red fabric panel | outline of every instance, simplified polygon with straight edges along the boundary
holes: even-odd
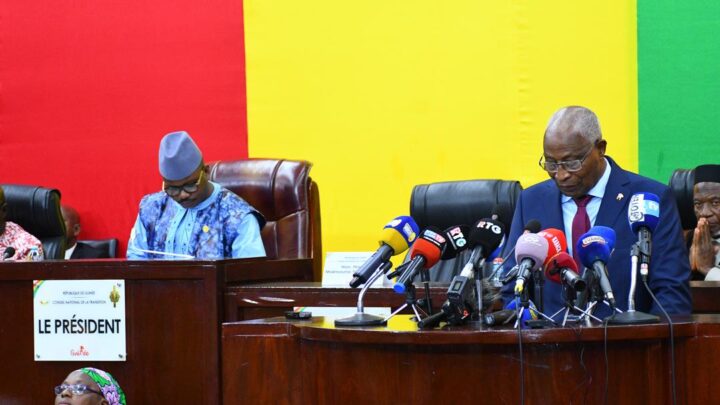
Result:
[[[62,201],[75,207],[82,217],[83,232],[81,238],[89,239],[115,237],[121,240],[119,250],[123,254],[140,198],[145,194],[159,189],[161,180],[157,167],[157,149],[161,136],[168,132],[181,129],[188,130],[203,151],[206,161],[247,158],[247,138],[244,49],[242,1],[159,0],[147,1],[130,0],[24,1],[0,0],[0,171],[0,183],[32,184],[58,188],[62,194]]]

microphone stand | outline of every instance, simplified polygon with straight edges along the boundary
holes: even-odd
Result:
[[[421,280],[424,286],[425,296],[424,301],[425,301],[427,316],[432,315],[432,303],[431,299],[430,288],[429,271],[426,269],[422,269],[420,272],[421,276]]]
[[[420,311],[424,314],[427,319],[428,314],[423,311],[420,307],[415,304],[417,303],[416,296],[416,289],[414,284],[410,284],[406,291],[406,299],[405,303],[393,312],[387,317],[383,319],[384,324],[398,313],[407,307],[410,306],[415,314],[417,321],[421,321]]]
[[[352,316],[335,320],[335,326],[381,326],[387,324],[387,319],[379,316],[364,313],[364,308],[363,299],[366,292],[374,282],[388,270],[392,267],[392,263],[388,261],[380,265],[364,285],[358,296],[357,307],[357,312]]]
[[[628,310],[620,314],[615,314],[609,318],[608,323],[622,325],[660,323],[660,317],[635,310],[635,291],[637,283],[638,262],[640,262],[640,271],[643,277],[647,277],[649,267],[650,251],[651,247],[649,242],[645,244],[641,244],[640,242],[636,242],[632,247],[631,252],[631,280],[630,289],[628,297]]]
[[[581,314],[577,321],[580,322],[585,320],[587,326],[591,326],[590,318],[602,323],[602,320],[592,314],[593,309],[597,303],[597,299],[599,286],[599,282],[593,269],[585,268],[582,276],[586,283],[586,289],[582,292],[576,293],[577,300],[573,308]]]
[[[522,293],[514,299],[519,300],[516,308],[517,312],[514,328],[522,328],[522,316],[525,311],[532,311],[529,304],[530,303],[528,291],[524,287]],[[531,319],[526,322],[527,326],[534,329],[537,328],[545,328],[551,325],[558,325],[554,320],[535,308],[534,310],[537,315],[543,319]]]
[[[534,293],[535,305],[539,312],[543,312],[544,306],[543,293],[544,279],[544,275],[542,271],[535,270],[533,274]]]

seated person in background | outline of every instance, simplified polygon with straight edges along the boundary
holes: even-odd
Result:
[[[240,197],[218,184],[208,181],[208,168],[205,164],[200,150],[186,131],[168,133],[161,141],[159,151],[159,170],[163,180],[163,191],[147,195],[140,202],[139,213],[129,239],[127,251],[127,259],[169,259],[186,258],[207,259],[263,257],[265,253],[260,231],[265,222],[261,214]]]
[[[517,203],[506,249],[515,246],[525,224],[532,219],[538,220],[544,228],[564,229],[570,254],[577,253],[575,247],[580,236],[593,226],[601,225],[612,228],[616,234],[615,248],[607,264],[609,279],[619,310],[628,309],[628,296],[630,289],[631,247],[637,240],[637,236],[631,231],[627,217],[629,201],[632,195],[639,192],[655,193],[660,199],[660,218],[652,237],[653,246],[648,283],[654,294],[669,314],[690,314],[692,308],[689,287],[690,272],[687,251],[683,242],[679,215],[673,194],[666,185],[624,170],[606,154],[607,141],[603,139],[597,117],[592,111],[584,107],[573,106],[560,109],[552,116],[544,134],[542,156],[539,164],[547,173],[550,179],[523,190]],[[565,306],[560,284],[544,282],[544,312],[551,315]],[[634,293],[637,311],[660,313],[659,309],[644,288],[637,288]],[[502,288],[505,302],[513,300],[514,281]],[[611,314],[608,306],[600,305],[595,315],[602,318]],[[506,272],[515,265],[512,255],[505,263]]]
[[[66,244],[67,248],[65,254],[65,259],[101,258],[109,258],[108,252],[78,241],[77,239],[81,231],[80,219],[76,210],[70,206],[62,205],[61,209],[66,228],[66,236],[67,240]]]
[[[699,273],[699,278],[708,281],[720,281],[720,165],[701,165],[694,169],[694,191],[693,195],[694,211],[697,218],[697,227],[689,234],[690,250],[690,263],[693,271]]]
[[[126,405],[126,399],[123,391],[112,375],[102,370],[90,367],[86,367],[72,372],[66,377],[62,384],[55,387],[54,389],[56,405],[65,404],[121,405]]]
[[[6,220],[7,205],[4,194],[4,190],[0,186],[0,248],[1,260],[42,260],[44,254],[41,242],[35,237],[16,224]]]

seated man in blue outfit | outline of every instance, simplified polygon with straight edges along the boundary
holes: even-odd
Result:
[[[161,141],[159,151],[159,170],[163,180],[163,191],[147,195],[140,202],[139,213],[131,233],[127,251],[127,259],[209,259],[263,257],[265,253],[260,231],[265,222],[263,216],[239,196],[208,179],[208,169],[204,162],[201,151],[186,131],[179,131],[166,134]]]

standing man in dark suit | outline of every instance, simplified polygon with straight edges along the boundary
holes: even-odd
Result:
[[[574,235],[572,231],[598,225],[614,228],[617,237],[614,250],[607,265],[611,284],[619,310],[627,310],[631,271],[630,249],[637,240],[628,223],[628,204],[632,195],[639,192],[650,192],[660,197],[660,220],[652,236],[653,245],[648,284],[668,314],[690,314],[691,302],[688,283],[690,272],[687,251],[683,242],[680,220],[671,190],[663,184],[624,170],[612,159],[605,155],[607,143],[602,137],[597,116],[585,107],[564,107],[553,115],[544,134],[543,153],[539,163],[551,179],[530,187],[522,192],[517,203],[510,232],[508,247],[514,246],[526,223],[532,219],[539,220],[544,229],[555,228],[565,231],[571,255],[579,235]],[[544,285],[544,312],[549,315],[564,307],[562,286],[547,281]],[[640,283],[635,293],[636,310],[658,314],[660,310]],[[514,282],[502,288],[505,301],[512,300]],[[597,317],[610,316],[610,309],[604,304],[594,312]],[[505,265],[506,272],[516,264],[513,257]]]
[[[89,245],[78,241],[77,239],[81,231],[80,219],[76,210],[70,206],[62,205],[61,209],[66,228],[67,248],[65,254],[65,259],[76,259],[99,258],[109,258],[108,252],[98,249]]]

